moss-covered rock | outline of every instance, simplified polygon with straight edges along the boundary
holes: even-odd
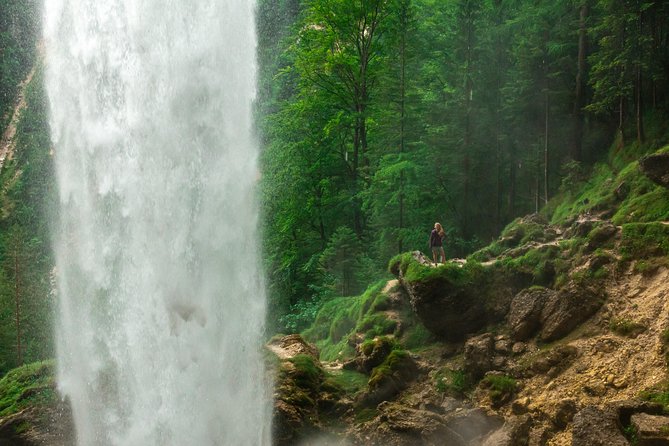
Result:
[[[401,350],[393,350],[385,359],[383,362],[372,370],[368,383],[368,391],[361,400],[362,406],[373,406],[383,401],[386,401],[391,399],[407,387],[410,382],[417,378],[419,372],[419,368],[409,352]]]
[[[57,393],[55,381],[55,367],[53,361],[44,361],[23,366],[9,372],[0,382],[0,444],[43,446],[68,446],[74,444],[74,431],[71,410],[67,402],[61,400]]]

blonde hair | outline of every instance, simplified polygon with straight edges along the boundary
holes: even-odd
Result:
[[[445,235],[445,231],[443,229],[442,225],[438,222],[435,223],[435,228],[440,236],[442,237]]]

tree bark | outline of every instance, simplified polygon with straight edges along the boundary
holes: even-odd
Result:
[[[571,156],[573,160],[582,161],[582,144],[584,116],[583,110],[584,104],[585,77],[587,72],[586,57],[588,45],[586,24],[589,13],[589,6],[587,0],[580,6],[579,21],[579,34],[576,83],[574,105],[573,113],[574,115],[574,132]]]

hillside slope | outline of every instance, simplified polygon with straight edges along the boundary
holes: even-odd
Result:
[[[400,281],[376,285],[358,298],[339,298],[325,304],[304,337],[320,348],[322,384],[333,394],[332,381],[353,382],[350,373],[356,373],[357,386],[340,387],[336,411],[322,400],[318,384],[311,383],[311,407],[299,424],[293,420],[292,434],[283,444],[292,444],[308,432],[331,432],[326,444],[452,445],[575,445],[620,444],[669,444],[669,418],[662,415],[668,406],[667,355],[669,348],[669,222],[669,189],[650,180],[636,159],[617,168],[602,164],[563,191],[547,210],[550,220],[540,214],[519,219],[508,226],[497,241],[466,259],[435,266],[418,252],[399,256],[389,265]],[[669,148],[657,150],[651,164],[658,167]]]

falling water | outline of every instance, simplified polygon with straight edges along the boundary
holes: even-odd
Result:
[[[255,49],[254,6],[250,0],[46,0],[44,24],[52,137],[58,178],[60,219],[55,234],[59,294],[58,353],[60,391],[72,402],[79,446],[269,445],[269,407],[260,347],[265,309],[262,280],[258,264],[257,212],[253,187],[258,177],[251,119],[255,82]]]

